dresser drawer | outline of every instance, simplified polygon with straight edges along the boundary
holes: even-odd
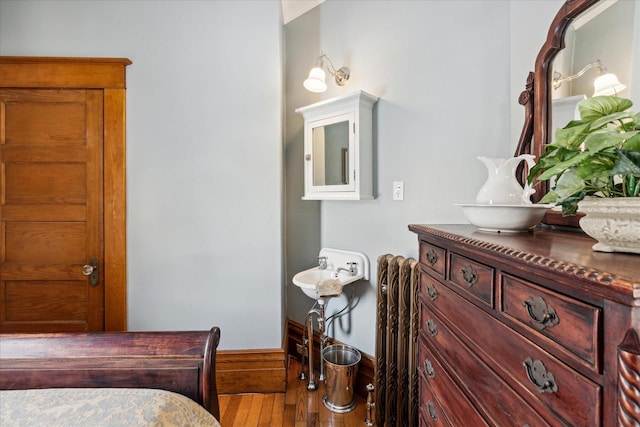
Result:
[[[477,302],[490,308],[494,308],[494,269],[483,264],[478,263],[455,253],[451,253],[450,258],[449,280],[453,284],[460,290],[462,294],[468,296],[470,300]]]
[[[467,398],[460,390],[436,358],[421,341],[419,345],[418,354],[418,368],[420,380],[427,383],[433,395],[440,405],[446,416],[453,426],[488,426],[486,422]]]
[[[542,288],[513,276],[503,275],[501,280],[502,302],[500,309],[504,315],[524,325],[536,335],[544,335],[560,345],[571,354],[586,362],[589,367],[594,370],[599,370],[598,358],[600,353],[598,349],[601,310],[594,307]]]
[[[446,259],[446,251],[438,246],[432,245],[423,241],[420,241],[419,252],[419,262],[435,273],[438,277],[443,278],[445,277]]]
[[[432,391],[423,377],[419,376],[419,401],[420,403],[419,410],[421,421],[421,425],[426,426],[451,426]]]
[[[453,291],[444,286],[439,289],[437,304],[438,313],[442,314],[440,319],[423,307],[420,314],[421,338],[428,340],[428,345],[447,355],[453,360],[457,360],[460,344],[452,342],[445,328],[449,328],[467,344],[476,355],[502,378],[524,399],[532,406],[540,408],[539,413],[546,419],[553,419],[555,413],[559,416],[558,420],[570,425],[598,425],[602,410],[600,401],[601,387],[572,369],[482,310],[467,302]],[[447,326],[441,319],[447,319]]]
[[[435,302],[438,297],[438,290],[442,285],[439,281],[432,277],[426,274],[420,274],[418,293],[418,298],[426,302]]]
[[[442,357],[449,362],[451,372],[455,373],[459,383],[475,401],[477,407],[482,408],[491,425],[498,426],[522,426],[527,425],[531,427],[546,426],[554,422],[553,416],[546,420],[509,386],[510,385],[488,366],[474,353],[468,350],[449,328],[436,317],[429,313],[428,308],[422,305],[426,317],[434,319],[437,335],[430,342]],[[418,363],[423,365],[418,368],[425,372],[429,370],[425,364],[434,365],[428,347],[424,347],[424,349],[420,348]],[[437,375],[437,370],[432,367],[432,372]]]

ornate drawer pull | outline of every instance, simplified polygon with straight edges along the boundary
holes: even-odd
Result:
[[[430,418],[434,421],[438,421],[438,418],[434,403],[432,401],[428,401],[427,405],[427,409],[429,413]]]
[[[471,265],[467,265],[461,269],[461,271],[463,279],[467,284],[470,287],[477,282],[478,278],[478,276],[476,270]]]
[[[435,265],[438,259],[437,255],[433,249],[430,249],[425,255],[426,260],[428,261],[431,266]]]
[[[541,330],[547,327],[551,327],[559,323],[559,319],[554,309],[546,304],[542,297],[538,297],[534,299],[530,297],[522,303],[525,306],[529,316],[534,323],[534,325],[537,329]]]
[[[435,370],[434,370],[432,362],[428,359],[425,359],[423,363],[426,374],[431,378],[435,378]]]
[[[436,336],[438,331],[434,320],[432,319],[428,319],[426,323],[428,331],[429,331],[432,336]]]
[[[548,393],[556,392],[558,389],[557,384],[552,373],[546,371],[544,364],[539,360],[533,360],[529,357],[522,363],[525,367],[527,376],[533,385],[535,385],[538,392],[541,393],[550,392]]]
[[[437,290],[433,284],[429,284],[426,289],[428,295],[432,301],[436,300],[437,296],[438,298],[438,294]]]

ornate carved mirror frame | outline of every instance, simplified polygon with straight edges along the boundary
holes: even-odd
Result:
[[[525,120],[515,155],[526,153],[534,154],[538,158],[544,151],[545,145],[551,142],[552,124],[550,120],[551,100],[550,86],[553,60],[556,56],[565,46],[564,39],[566,31],[572,21],[601,0],[567,0],[555,16],[548,31],[546,40],[539,52],[535,64],[535,72],[529,74],[525,89],[520,96],[519,101],[525,108]],[[561,225],[578,227],[578,216],[572,217],[562,217],[559,212],[549,211],[543,222],[550,225]],[[549,181],[536,184],[536,192],[533,197],[534,202],[538,202],[549,189]],[[521,170],[519,177],[523,183],[526,179],[526,173]]]

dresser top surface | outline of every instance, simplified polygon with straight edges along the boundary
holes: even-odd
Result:
[[[600,285],[605,285],[634,298],[640,299],[640,255],[621,253],[606,253],[593,251],[592,247],[595,241],[581,232],[548,229],[539,227],[527,233],[504,233],[484,232],[471,225],[451,224],[425,225],[411,224],[408,229],[421,235],[430,235],[441,241],[462,245],[487,253],[496,255],[535,266],[567,276],[573,276]]]

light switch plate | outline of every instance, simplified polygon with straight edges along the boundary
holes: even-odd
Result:
[[[404,182],[402,181],[394,181],[393,184],[393,200],[404,200]]]

